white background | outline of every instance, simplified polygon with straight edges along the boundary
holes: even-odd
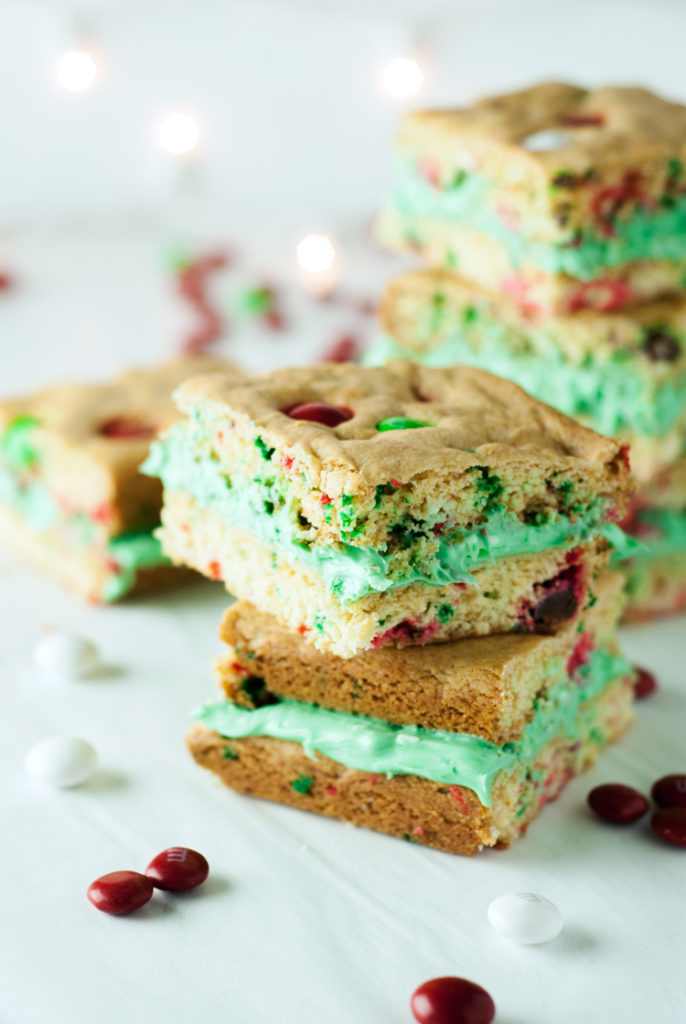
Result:
[[[0,1024],[167,1024],[197,1019],[245,1024],[396,1024],[410,1021],[409,996],[419,982],[444,973],[465,975],[487,986],[498,1004],[497,1024],[680,1024],[684,1010],[683,953],[684,853],[654,841],[645,822],[623,831],[593,822],[584,807],[587,789],[602,781],[624,781],[646,790],[658,775],[685,769],[684,619],[624,632],[628,654],[659,673],[661,693],[639,707],[637,727],[588,777],[574,783],[509,852],[463,860],[230,794],[194,765],[182,747],[190,710],[213,693],[209,666],[225,595],[210,583],[115,608],[89,608],[2,553],[0,560],[1,803]],[[686,99],[683,53],[686,5],[674,2],[476,3],[364,3],[90,2],[75,7],[47,1],[7,0],[0,4],[0,255],[18,284],[0,298],[1,391],[16,392],[61,377],[89,378],[172,354],[192,319],[173,294],[164,256],[172,242],[240,244],[242,261],[212,284],[215,301],[229,310],[237,287],[267,274],[283,285],[292,330],[276,334],[237,324],[222,350],[252,368],[311,359],[342,330],[368,335],[369,321],[343,306],[321,309],[302,299],[295,278],[292,243],[306,230],[322,228],[336,237],[345,286],[372,296],[400,265],[369,248],[365,227],[388,178],[390,137],[399,107],[377,85],[382,63],[421,39],[428,82],[420,102],[447,102],[553,75],[591,83],[615,80],[644,82]],[[142,869],[157,851],[174,843],[195,846],[209,857],[213,874],[204,888],[183,898],[160,897],[132,918],[107,918],[88,905],[84,890],[98,874],[121,868]],[[58,731],[84,736],[99,748],[102,771],[88,786],[69,792],[47,792],[22,774],[23,755],[35,741]],[[566,920],[562,937],[546,947],[510,947],[491,932],[484,913],[491,898],[508,890],[536,890],[557,902]],[[68,626],[98,641],[110,670],[97,679],[57,686],[31,669],[31,647],[45,624]],[[88,22],[99,47],[102,77],[90,93],[71,96],[56,89],[51,71],[78,21]],[[176,166],[155,144],[155,120],[176,107],[193,110],[203,123],[203,143],[190,185],[180,188]]]

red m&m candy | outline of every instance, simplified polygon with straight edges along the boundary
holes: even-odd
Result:
[[[442,977],[429,980],[418,987],[411,997],[411,1009],[416,1021],[420,1024],[491,1024],[495,1015],[495,1005],[490,995],[480,986],[466,979],[455,977]]]
[[[657,682],[655,676],[650,672],[644,668],[636,667],[637,676],[634,685],[634,694],[637,699],[641,699],[650,695],[657,690]]]
[[[340,406],[334,406],[324,403],[310,402],[295,405],[284,411],[292,419],[316,422],[333,428],[352,418],[354,414],[348,407]]]
[[[161,852],[152,860],[146,869],[146,876],[157,889],[175,892],[188,890],[196,887],[205,881],[209,872],[209,866],[205,856],[191,849],[180,847],[172,847]]]
[[[651,826],[654,832],[663,840],[673,845],[686,847],[686,807],[676,806],[658,809],[651,818]]]
[[[603,820],[616,824],[626,824],[636,821],[645,814],[649,807],[649,802],[643,795],[634,788],[621,784],[605,784],[594,788],[589,794],[587,799],[590,807]]]
[[[101,436],[113,439],[146,439],[154,437],[156,433],[155,427],[135,418],[122,416],[112,418],[99,425],[98,432]]]
[[[669,807],[686,807],[686,774],[672,774],[663,777],[655,782],[652,788],[651,793],[653,799],[658,806],[662,808]]]
[[[131,871],[116,871],[104,875],[95,880],[89,887],[87,891],[87,897],[96,908],[106,913],[114,915],[122,915],[130,913],[138,909],[148,902],[153,893],[153,882],[144,875]]]

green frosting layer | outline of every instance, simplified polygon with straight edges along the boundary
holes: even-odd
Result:
[[[304,563],[322,577],[327,586],[345,604],[369,594],[420,583],[435,586],[474,582],[471,571],[502,557],[538,552],[571,545],[598,534],[617,536],[617,527],[603,523],[605,509],[602,503],[571,520],[564,516],[540,525],[523,523],[502,513],[492,514],[484,526],[465,533],[462,540],[454,542],[441,541],[434,555],[423,560],[419,556],[400,574],[393,574],[391,554],[343,543],[337,548],[305,542],[299,537],[297,525],[298,508],[295,499],[287,494],[288,482],[284,479],[284,502],[278,509],[272,499],[273,495],[257,482],[230,480],[206,448],[207,425],[190,419],[174,425],[163,440],[154,443],[141,471],[161,477],[166,491],[188,493],[200,507],[217,513],[230,524],[250,532],[269,548],[278,550],[286,559]]]
[[[613,237],[601,237],[590,228],[581,232],[580,238],[558,243],[543,242],[527,231],[526,223],[519,232],[508,228],[495,212],[496,185],[478,172],[467,173],[454,188],[442,190],[434,188],[422,178],[410,162],[402,161],[398,184],[390,199],[390,208],[403,219],[408,237],[417,237],[419,219],[434,219],[461,223],[483,232],[504,245],[513,266],[517,267],[524,262],[530,262],[550,273],[563,273],[582,280],[591,280],[602,275],[607,268],[645,260],[666,260],[677,264],[686,260],[686,199],[680,197],[669,207],[656,210],[638,209],[630,219],[616,219]]]
[[[324,709],[288,699],[253,710],[242,708],[225,701],[204,706],[194,715],[202,724],[229,739],[257,736],[266,736],[301,743],[309,757],[317,751],[346,766],[357,770],[388,775],[415,775],[440,783],[461,785],[474,791],[484,806],[490,805],[492,786],[499,772],[532,762],[542,748],[557,735],[573,741],[578,737],[579,719],[582,704],[597,695],[613,680],[630,672],[632,668],[623,657],[601,648],[592,654],[589,662],[578,670],[574,680],[556,683],[537,701],[535,714],[518,741],[499,747],[477,736],[411,726],[393,726],[379,719]],[[548,670],[559,673],[559,662]]]
[[[82,547],[97,543],[98,533],[96,526],[86,514],[77,512],[65,514],[41,480],[22,481],[10,470],[0,469],[0,502],[9,506],[20,515],[29,529],[38,534],[62,527],[68,531],[71,542]],[[112,560],[118,567],[112,571],[106,582],[101,596],[104,601],[113,601],[119,599],[135,586],[137,570],[171,564],[168,558],[163,554],[160,543],[149,530],[119,535],[108,542],[102,557]]]
[[[639,511],[636,515],[636,519],[651,531],[641,536],[640,546],[629,554],[636,560],[647,560],[686,553],[686,511],[650,508]],[[612,560],[621,561],[623,556],[616,554]]]
[[[512,333],[505,324],[480,317],[478,344],[456,331],[441,344],[421,352],[404,349],[388,336],[378,336],[364,357],[364,365],[379,366],[391,359],[408,359],[427,366],[440,367],[460,363],[487,370],[513,381],[533,395],[572,417],[582,417],[594,429],[603,434],[615,435],[627,428],[642,436],[655,437],[666,433],[686,414],[686,373],[657,386],[632,363],[607,360],[603,362],[589,361],[579,366],[569,362],[553,336],[544,329],[531,331],[531,349],[525,353],[514,348]]]

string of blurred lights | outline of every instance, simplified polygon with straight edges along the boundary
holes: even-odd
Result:
[[[314,299],[333,300],[338,274],[338,256],[336,246],[330,237],[322,233],[307,233],[295,245],[295,260],[301,288]],[[55,63],[54,74],[56,84],[68,93],[81,94],[93,89],[101,79],[104,52],[97,43],[97,36],[81,31],[72,33],[73,45],[60,54]],[[197,160],[197,151],[203,135],[200,119],[188,110],[173,109],[160,116],[154,128],[155,138],[160,148],[178,161],[179,183],[184,182],[184,175]],[[404,102],[410,100],[421,92],[425,82],[425,75],[416,56],[405,53],[388,60],[381,70],[380,81],[384,91],[393,101]]]

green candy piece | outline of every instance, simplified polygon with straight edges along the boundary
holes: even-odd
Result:
[[[313,781],[311,776],[298,776],[296,779],[292,780],[291,785],[294,791],[304,796],[309,794]]]
[[[399,416],[397,417],[389,417],[380,421],[376,425],[376,430],[381,432],[397,430],[415,429],[434,426],[434,424],[409,418]]]
[[[28,470],[34,467],[39,459],[38,451],[32,440],[33,431],[39,424],[39,419],[26,413],[14,418],[9,424],[0,441],[0,452],[4,461],[15,470]]]

